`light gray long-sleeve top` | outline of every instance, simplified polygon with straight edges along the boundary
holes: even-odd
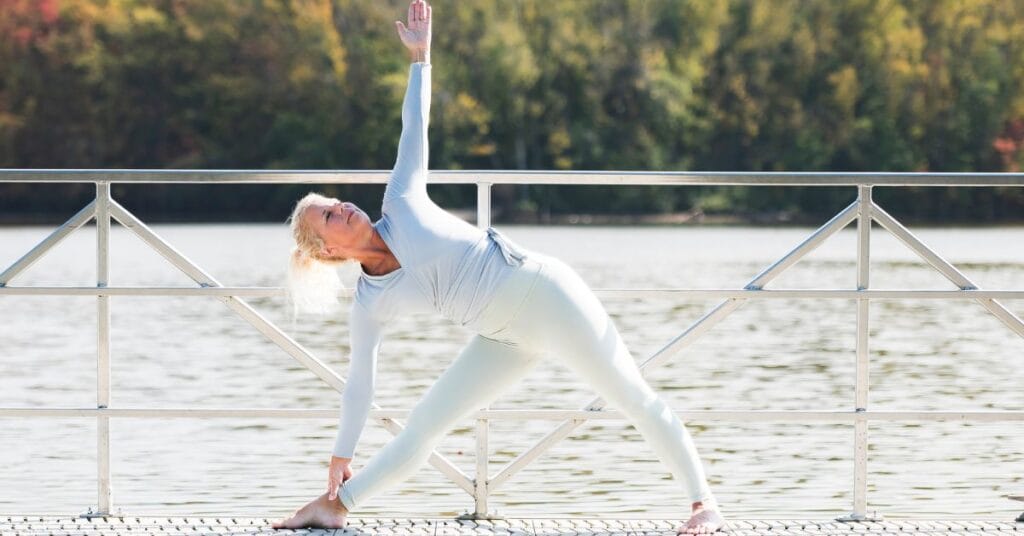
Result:
[[[377,356],[381,340],[381,329],[393,316],[416,313],[435,312],[452,321],[472,329],[497,288],[522,260],[523,252],[492,229],[479,229],[445,211],[430,200],[426,189],[428,157],[427,133],[430,103],[430,64],[415,63],[410,66],[410,76],[402,113],[403,128],[399,143],[397,161],[385,191],[381,218],[373,225],[399,262],[401,268],[379,277],[360,273],[350,314],[350,369],[343,394],[339,428],[333,451],[334,456],[351,458],[366,421],[373,397]]]

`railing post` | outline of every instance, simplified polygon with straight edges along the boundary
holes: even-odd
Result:
[[[488,463],[489,449],[488,445],[489,425],[488,419],[478,419],[476,426],[476,447],[475,451],[476,465],[474,496],[475,503],[474,511],[469,517],[473,519],[485,519],[493,517],[488,513],[488,482],[489,468]],[[491,183],[477,183],[478,190],[477,195],[477,226],[481,229],[487,229],[491,224]]]
[[[477,226],[481,229],[487,229],[491,224],[491,183],[481,182],[477,184]]]
[[[869,377],[869,300],[865,298],[857,299],[856,377],[855,404],[857,413],[866,412],[868,403]],[[857,229],[858,236],[857,279],[857,290],[868,290],[869,284],[871,210],[872,203],[871,185],[858,185],[859,210]],[[854,515],[866,518],[867,500],[866,494],[867,484],[867,444],[868,420],[859,418],[855,423],[855,470]]]
[[[97,301],[97,409],[109,408],[110,403],[110,317],[109,296],[98,294]],[[110,462],[110,417],[100,416],[97,419],[97,482],[98,488],[97,511],[89,514],[95,516],[110,515],[113,507]],[[97,269],[97,287],[107,287],[109,282],[110,183],[97,181],[96,186]]]
[[[857,298],[855,408],[859,418],[855,422],[853,513],[842,519],[851,520],[861,520],[878,519],[877,513],[869,517],[867,513],[867,466],[868,444],[868,423],[865,414],[867,410],[869,389],[869,298]],[[873,204],[870,185],[858,185],[857,258],[857,289],[862,291],[869,289],[870,245],[870,234]]]
[[[488,425],[489,421],[486,419],[478,419],[476,429],[476,465],[475,488],[474,496],[475,500],[475,510],[472,516],[476,519],[489,518],[488,507],[488,477],[489,473],[488,462],[489,447],[488,444]]]

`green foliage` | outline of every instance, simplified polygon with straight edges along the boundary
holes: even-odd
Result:
[[[997,171],[1019,170],[1024,154],[1024,3],[999,0],[725,0],[515,0],[436,1],[431,167],[457,169]],[[393,165],[407,70],[407,58],[394,34],[393,21],[405,12],[400,0],[0,0],[0,167],[382,169]],[[499,186],[493,191],[496,208],[509,214],[565,212],[644,213],[697,209],[718,213],[786,212],[814,219],[849,201],[850,189],[808,188],[525,187]],[[1022,189],[887,189],[878,196],[896,212],[923,219],[1021,220],[1024,212]],[[286,215],[292,198],[303,188],[252,189],[242,198],[225,189],[126,188],[120,193],[157,214],[191,209],[214,217],[260,203],[260,215]],[[8,214],[57,208],[48,190],[10,185],[0,188],[0,209]],[[371,205],[380,188],[331,185],[320,190]],[[445,203],[471,205],[476,195],[469,188],[443,187],[431,190]]]

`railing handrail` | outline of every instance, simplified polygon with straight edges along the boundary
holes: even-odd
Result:
[[[739,289],[596,289],[601,297],[685,296],[724,300],[638,365],[642,371],[656,366],[677,354],[751,298],[847,299],[857,301],[855,402],[852,407],[805,411],[785,410],[716,410],[679,412],[690,417],[721,420],[853,423],[854,465],[853,512],[845,519],[867,519],[868,421],[1024,421],[1024,411],[881,411],[869,409],[869,301],[881,299],[970,299],[978,303],[1013,332],[1024,338],[1024,322],[996,299],[1024,299],[1024,289],[979,289],[968,277],[926,245],[871,198],[873,186],[1024,186],[1024,173],[684,172],[578,171],[457,171],[432,171],[430,182],[476,185],[477,189],[477,225],[483,229],[491,224],[491,186],[498,184],[857,186],[857,199]],[[342,390],[345,380],[251,307],[241,298],[283,295],[280,287],[226,287],[174,248],[110,196],[113,183],[386,183],[390,171],[104,170],[0,169],[0,183],[29,182],[83,182],[96,184],[97,197],[10,267],[0,266],[0,295],[89,295],[97,297],[97,408],[0,408],[0,417],[76,417],[97,419],[97,511],[88,515],[106,515],[112,509],[109,419],[114,418],[291,418],[333,416],[337,411],[320,408],[297,410],[253,408],[110,408],[110,298],[119,295],[208,296],[222,301],[253,327],[336,390]],[[622,419],[622,415],[604,409],[605,402],[599,397],[577,410],[479,410],[470,416],[476,420],[476,476],[472,478],[435,450],[428,461],[475,499],[475,515],[486,516],[488,495],[588,419]],[[764,289],[767,284],[836,233],[855,222],[857,229],[857,282],[853,289]],[[6,284],[75,230],[94,219],[97,223],[97,286],[10,286]],[[113,287],[108,280],[110,222],[117,221],[197,283],[196,287]],[[871,224],[884,228],[956,286],[957,290],[875,289],[869,283]],[[488,421],[497,419],[537,419],[562,421],[557,427],[492,476],[488,471]],[[394,419],[406,417],[407,410],[381,408],[375,404],[370,413],[387,431],[397,434],[403,427]]]
[[[478,170],[430,170],[430,182],[441,184],[481,184],[635,185],[858,186],[1024,186],[1024,173],[898,172],[740,172],[694,171]],[[0,169],[0,182],[87,183],[260,183],[283,184],[324,183],[351,184],[385,184],[391,172],[387,170],[212,170],[190,169]]]

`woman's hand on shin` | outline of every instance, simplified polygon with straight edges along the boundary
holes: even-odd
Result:
[[[330,461],[328,485],[328,496],[329,500],[336,500],[338,489],[340,485],[352,477],[352,471],[350,465],[352,459],[332,456]]]
[[[431,6],[424,0],[413,0],[409,6],[408,15],[408,25],[396,20],[396,26],[400,39],[412,54],[413,61],[429,63],[429,57],[431,38]]]

